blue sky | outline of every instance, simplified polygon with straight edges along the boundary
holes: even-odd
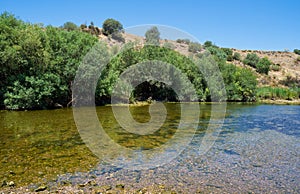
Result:
[[[74,0],[0,0],[0,12],[8,11],[23,20],[33,23],[42,23],[46,25],[60,26],[67,21],[71,21],[79,25],[83,23],[89,24],[92,20],[95,25],[101,27],[104,20],[108,18],[113,18],[120,21],[125,28],[136,25],[151,24],[156,24],[172,26],[187,32],[194,36],[202,43],[207,40],[210,40],[219,46],[242,49],[273,50],[279,50],[300,48],[300,1],[284,0],[208,0],[204,1],[200,0],[150,0],[146,1],[140,0],[101,0],[97,1],[87,0],[84,1]]]

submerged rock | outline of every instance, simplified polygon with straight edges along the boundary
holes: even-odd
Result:
[[[35,192],[45,191],[47,188],[47,186],[43,185],[39,186],[39,187],[35,189]]]
[[[124,189],[125,187],[125,185],[123,184],[118,184],[117,183],[116,188],[119,188]]]
[[[10,183],[9,181],[7,185],[11,187],[14,187],[15,185],[16,184],[12,181],[10,181]]]

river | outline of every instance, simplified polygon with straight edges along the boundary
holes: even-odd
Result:
[[[155,187],[165,190],[186,193],[204,192],[241,193],[271,193],[300,193],[300,106],[292,105],[241,104],[233,103],[227,104],[224,122],[218,132],[209,150],[205,152],[199,152],[199,147],[203,144],[208,132],[208,126],[214,124],[209,122],[213,111],[212,105],[206,104],[200,104],[199,122],[194,130],[186,128],[184,135],[176,136],[177,132],[184,125],[180,123],[183,115],[180,104],[172,103],[165,103],[167,114],[166,119],[160,129],[153,133],[146,135],[137,135],[124,130],[115,119],[111,106],[96,107],[96,112],[104,131],[117,146],[131,150],[132,154],[123,154],[120,162],[120,156],[115,157],[116,151],[108,146],[101,148],[103,153],[110,159],[96,157],[97,153],[89,149],[84,135],[77,130],[72,109],[68,109],[33,111],[0,111],[0,127],[1,131],[0,142],[0,180],[2,184],[0,190],[9,188],[5,183],[13,181],[15,185],[13,189],[23,186],[33,189],[42,184],[47,185],[49,190],[63,184],[72,185],[81,185],[92,181],[97,185],[110,185],[112,188],[121,184],[129,191],[137,191],[144,188]],[[121,165],[123,160],[127,165],[131,159],[151,150],[156,150],[147,161],[144,157],[140,157],[140,164],[150,160],[153,155],[161,155],[161,160],[155,167],[152,163],[141,169],[131,169]],[[130,107],[130,112],[135,120],[144,123],[151,120],[147,106]],[[167,149],[159,150],[163,145],[169,145]],[[196,104],[190,104],[191,108]]]

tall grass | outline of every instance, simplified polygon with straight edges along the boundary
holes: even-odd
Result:
[[[300,89],[299,87],[293,88],[289,88],[271,87],[260,87],[262,88],[258,88],[257,91],[256,96],[260,99],[281,99],[288,100],[299,99],[300,97]]]

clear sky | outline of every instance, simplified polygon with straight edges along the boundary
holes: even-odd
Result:
[[[210,40],[219,46],[242,49],[273,50],[283,50],[287,49],[292,50],[296,48],[300,49],[300,1],[296,0],[198,0],[97,0],[0,0],[0,12],[8,11],[23,20],[32,23],[42,23],[46,25],[60,26],[67,21],[71,21],[79,25],[83,23],[89,24],[92,20],[95,25],[101,27],[104,20],[108,18],[113,18],[121,22],[125,28],[132,26],[146,24],[158,24],[176,27],[193,35],[202,43],[207,40]]]

